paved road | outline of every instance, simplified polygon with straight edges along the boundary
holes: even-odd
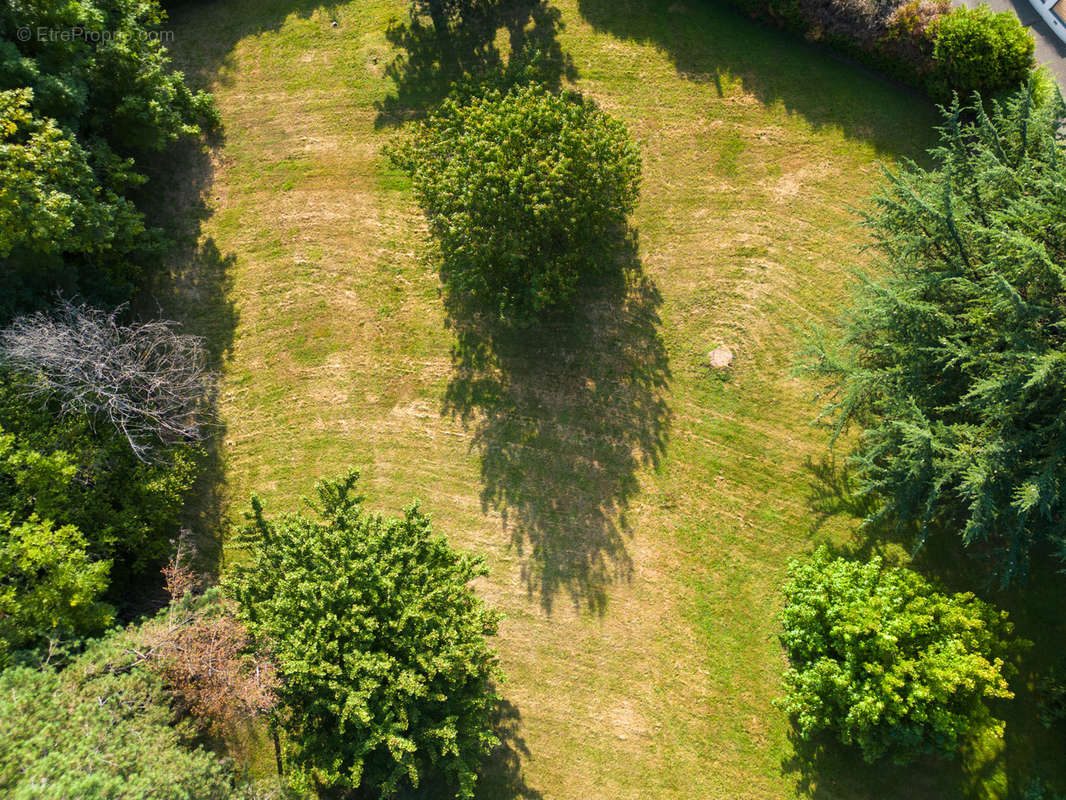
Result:
[[[994,11],[1014,11],[1024,25],[1030,28],[1036,41],[1036,58],[1038,62],[1048,65],[1061,86],[1066,92],[1066,45],[1052,31],[1027,0],[962,0],[961,4],[974,7],[985,1]]]

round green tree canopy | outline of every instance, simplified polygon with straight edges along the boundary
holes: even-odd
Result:
[[[1004,675],[1010,628],[1005,615],[968,593],[948,596],[935,591],[923,577],[910,569],[885,567],[879,557],[865,564],[834,557],[823,547],[810,560],[792,563],[785,591],[782,642],[791,665],[786,675],[787,694],[782,704],[793,716],[801,737],[808,738],[820,732],[832,732],[845,744],[858,748],[868,762],[887,756],[901,763],[921,753],[955,754],[970,737],[983,731],[1002,732],[1002,723],[992,717],[985,701],[1012,697]]]
[[[313,786],[363,790],[385,798],[431,774],[449,781],[463,798],[471,797],[481,759],[497,742],[489,721],[497,700],[490,684],[497,675],[496,657],[485,639],[496,632],[497,618],[470,589],[470,582],[485,572],[480,560],[454,552],[443,538],[432,533],[428,518],[412,506],[402,518],[387,518],[363,510],[354,490],[357,472],[316,486],[315,518],[296,514],[269,521],[257,501],[242,540],[249,546],[249,561],[236,568],[235,592],[251,631],[271,646],[283,684],[279,691],[289,758]]]
[[[639,152],[622,125],[588,101],[568,92],[559,96],[536,84],[508,91],[492,90],[480,97],[448,100],[405,141],[392,150],[393,160],[413,178],[414,188],[443,254],[442,277],[450,292],[479,301],[501,312],[527,316],[573,301],[581,277],[610,269],[610,243],[620,231],[637,200],[641,167]]]

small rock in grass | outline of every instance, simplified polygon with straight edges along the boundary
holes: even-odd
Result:
[[[732,350],[726,346],[720,346],[709,353],[708,357],[709,365],[714,368],[719,369],[726,369],[732,364],[734,357]]]

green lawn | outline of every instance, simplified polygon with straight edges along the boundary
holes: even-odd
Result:
[[[845,301],[863,238],[852,211],[877,185],[880,163],[920,154],[931,142],[934,114],[926,102],[789,38],[697,0],[569,0],[508,3],[496,45],[505,55],[514,36],[554,46],[561,75],[626,122],[644,151],[645,170],[628,283],[589,297],[575,322],[500,341],[491,357],[460,348],[445,319],[422,219],[406,181],[389,168],[380,148],[433,98],[442,77],[419,51],[397,73],[387,29],[406,14],[406,0],[361,0],[324,6],[299,0],[203,0],[179,5],[172,14],[177,63],[218,97],[226,134],[211,159],[194,159],[203,195],[173,192],[174,209],[192,222],[197,238],[174,271],[183,314],[212,339],[222,367],[220,459],[204,483],[204,508],[234,516],[257,490],[272,510],[292,509],[316,479],[358,465],[371,505],[394,512],[417,497],[457,546],[485,554],[492,576],[478,588],[506,615],[498,642],[506,674],[508,748],[490,765],[482,797],[607,798],[947,798],[970,786],[995,797],[1012,776],[1011,757],[975,757],[962,767],[863,768],[845,754],[793,749],[784,717],[772,706],[784,662],[774,636],[785,561],[825,540],[852,542],[856,521],[819,465],[827,451],[806,386],[789,375],[802,326],[834,316]],[[721,343],[738,355],[728,379],[711,373],[705,355]],[[1018,742],[1026,760],[1047,755]]]

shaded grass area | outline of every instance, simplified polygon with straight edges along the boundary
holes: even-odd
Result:
[[[826,440],[806,424],[816,412],[790,370],[801,327],[839,312],[863,238],[851,210],[877,185],[880,161],[921,155],[936,118],[923,100],[706,2],[511,1],[443,53],[431,30],[407,24],[404,0],[365,0],[321,6],[296,0],[190,0],[172,7],[176,57],[189,74],[214,87],[227,131],[194,198],[175,199],[175,213],[192,219],[188,254],[159,295],[186,311],[193,327],[212,337],[224,375],[218,402],[224,424],[201,524],[239,512],[254,489],[274,508],[291,510],[315,479],[359,465],[372,505],[396,512],[416,496],[457,546],[485,554],[492,574],[478,589],[506,615],[499,640],[508,706],[500,711],[505,744],[485,769],[484,798],[940,798],[1017,790],[1034,757],[1029,723],[1010,724],[1005,754],[960,765],[922,764],[915,769],[867,768],[834,746],[798,747],[771,701],[779,692],[782,657],[775,639],[784,563],[821,541],[860,548],[846,481],[829,468],[817,475]],[[391,170],[379,150],[405,121],[425,112],[459,69],[495,68],[532,39],[549,52],[545,75],[574,84],[628,124],[645,154],[644,189],[620,285],[599,287],[575,318],[517,336],[470,315],[445,314],[424,224],[404,178]],[[738,357],[729,374],[712,374],[705,354],[727,343]],[[266,775],[274,757],[251,748],[250,757]]]
[[[448,322],[455,335],[452,376],[445,393],[444,411],[457,417],[471,436],[481,464],[482,507],[498,512],[522,564],[528,595],[539,595],[543,608],[550,612],[555,596],[564,590],[576,606],[604,614],[609,585],[629,578],[634,567],[625,545],[630,532],[627,511],[631,499],[639,490],[637,474],[641,467],[656,465],[666,448],[669,418],[667,400],[669,364],[660,333],[658,310],[662,301],[656,285],[642,272],[635,238],[630,236],[603,257],[616,261],[619,272],[603,283],[585,288],[575,313],[517,329],[483,315],[453,309]]]

